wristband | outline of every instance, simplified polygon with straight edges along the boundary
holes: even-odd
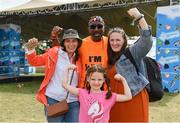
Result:
[[[138,22],[145,16],[142,14],[136,19],[134,19],[131,23],[132,26],[138,25]]]
[[[136,20],[135,18],[135,23],[139,22],[143,17],[144,19],[144,15],[142,13]]]

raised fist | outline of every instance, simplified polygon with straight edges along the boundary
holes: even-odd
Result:
[[[58,26],[54,26],[52,31],[51,34],[55,36],[58,36],[62,31],[64,29]]]
[[[137,8],[132,8],[128,10],[127,13],[132,17],[135,19],[136,19],[141,16],[141,14]]]
[[[38,43],[38,39],[36,38],[32,38],[30,39],[29,39],[27,43],[26,42],[25,47],[29,50],[31,50],[35,48],[36,46],[37,48]]]

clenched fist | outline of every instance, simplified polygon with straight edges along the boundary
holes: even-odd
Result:
[[[26,42],[25,47],[29,50],[31,50],[38,46],[38,39],[36,38],[33,38],[29,39],[27,43]]]
[[[57,37],[62,31],[64,29],[58,26],[54,26],[52,30],[51,34]]]
[[[141,15],[141,14],[137,8],[132,8],[128,10],[127,13],[132,17],[135,19],[139,18]]]

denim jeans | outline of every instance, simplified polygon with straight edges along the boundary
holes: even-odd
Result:
[[[77,101],[75,102],[68,103],[69,109],[70,110],[66,113],[62,115],[55,117],[49,117],[47,116],[46,107],[45,108],[45,115],[47,119],[48,123],[55,123],[70,122],[78,122],[79,120],[79,102]],[[47,97],[48,104],[53,104],[58,102],[58,101],[53,99],[49,97]]]

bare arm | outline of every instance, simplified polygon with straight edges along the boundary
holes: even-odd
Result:
[[[58,26],[54,26],[51,32],[52,46],[52,47],[57,46],[61,45],[60,44],[59,37],[59,35],[63,30],[64,29]]]
[[[46,61],[47,63],[48,58],[48,54],[47,52],[43,54],[39,55],[36,55],[36,53],[35,49],[38,45],[39,43],[38,39],[34,37],[34,38],[29,39],[27,43],[24,44],[25,48],[25,50],[27,58],[29,64],[33,66],[41,66],[45,65]]]
[[[66,90],[75,95],[78,96],[78,88],[72,86],[68,84],[68,80],[69,76],[68,77],[69,73],[69,70],[73,70],[77,68],[75,67],[77,66],[73,65],[67,68],[65,78],[62,84],[62,85]]]
[[[140,37],[137,42],[132,45],[131,45],[129,49],[130,49],[131,53],[132,54],[134,58],[138,65],[139,64],[143,57],[144,58],[151,48],[152,46],[153,40],[152,42],[151,28],[147,23],[144,17],[137,8],[132,8],[127,11],[130,16],[134,18],[134,21],[135,19],[137,23],[139,28]]]
[[[148,25],[144,17],[141,17],[142,15],[137,8],[132,8],[128,10],[128,14],[134,18],[136,20],[138,20],[138,18],[142,18],[138,21],[140,27],[145,30],[148,30]]]
[[[121,81],[123,85],[124,89],[124,94],[117,94],[116,102],[117,101],[118,102],[122,102],[127,101],[131,99],[132,99],[132,95],[129,87],[127,83],[125,78],[119,74],[116,74],[114,77],[114,79]]]

